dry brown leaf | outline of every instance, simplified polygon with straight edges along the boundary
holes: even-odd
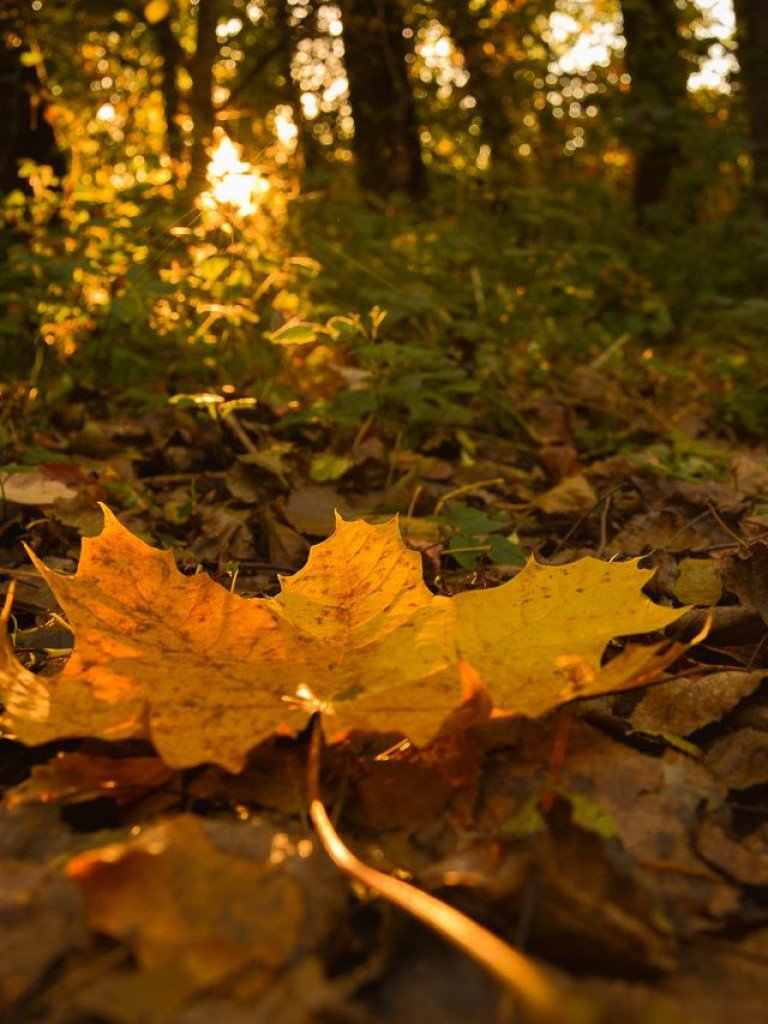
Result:
[[[14,1013],[11,1005],[42,979],[52,965],[72,948],[84,944],[86,932],[76,888],[48,865],[30,860],[4,858],[0,859],[0,930],[3,936],[3,955],[0,961],[0,1016],[9,1021],[18,1014],[18,1002]]]
[[[0,474],[0,493],[4,501],[13,502],[20,505],[39,506],[50,505],[59,500],[77,497],[78,491],[41,468],[30,472],[19,471]]]
[[[760,615],[764,622],[768,623],[768,543],[758,542],[751,546],[747,557],[735,557],[731,559],[724,573],[724,584],[727,589],[736,594],[747,608],[755,611]]]
[[[534,502],[543,512],[551,514],[565,514],[583,512],[594,508],[598,500],[597,496],[586,478],[581,473],[565,478],[549,490],[537,497]]]
[[[655,685],[648,691],[629,717],[632,727],[640,731],[684,737],[709,724],[718,721],[743,699],[757,689],[766,674],[761,670],[749,672],[737,670],[715,672],[702,677],[672,679]]]
[[[24,804],[90,800],[101,795],[111,796],[118,804],[130,803],[171,780],[173,772],[156,757],[130,757],[118,759],[85,754],[61,752],[47,764],[34,766],[28,779],[8,791],[4,799],[8,807],[13,808]]]
[[[768,886],[768,848],[764,842],[761,849],[756,851],[734,841],[718,823],[711,821],[701,821],[697,827],[695,837],[697,850],[707,863],[744,885],[760,887]]]
[[[717,780],[730,789],[745,789],[768,783],[768,736],[761,730],[750,728],[743,728],[734,734],[722,736],[712,744],[705,757],[705,764]]]
[[[304,902],[299,881],[278,867],[215,849],[198,818],[184,814],[147,828],[130,840],[90,850],[74,857],[67,866],[67,875],[81,884],[89,927],[128,945],[142,968],[153,972],[172,967],[186,979],[190,991],[207,987],[252,966],[274,972],[287,963],[301,945]]]

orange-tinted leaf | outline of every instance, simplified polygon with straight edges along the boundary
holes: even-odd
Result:
[[[483,718],[487,690],[498,709],[537,716],[567,700],[625,687],[660,670],[670,657],[646,647],[601,670],[600,661],[607,642],[615,636],[657,630],[675,620],[683,611],[656,606],[640,592],[651,573],[632,563],[605,563],[589,558],[566,566],[546,567],[531,560],[518,577],[497,589],[463,593],[454,598],[434,597],[422,581],[420,557],[403,544],[396,521],[377,526],[337,519],[336,533],[312,549],[306,567],[282,582],[282,593],[274,599],[246,599],[233,595],[204,576],[182,577],[168,552],[159,552],[128,533],[107,510],[101,535],[85,541],[77,574],[64,577],[33,559],[70,618],[76,639],[74,654],[58,677],[35,677],[17,663],[4,636],[0,636],[0,689],[6,709],[4,725],[26,744],[70,736],[150,737],[168,766],[185,767],[210,761],[237,772],[252,746],[281,726],[303,726],[307,712],[322,710],[327,727],[334,732],[357,728],[403,732],[418,744],[428,741],[466,696],[473,697],[468,722]]]
[[[420,555],[403,545],[396,520],[376,527],[362,522],[347,523],[338,518],[334,535],[311,549],[306,567],[282,582],[282,592],[278,599],[291,650],[302,655],[294,661],[293,676],[300,692],[315,696],[307,707],[323,710],[330,729],[402,730],[417,742],[427,741],[462,698],[458,666],[443,610],[423,582]]]
[[[82,886],[89,927],[127,944],[142,968],[152,971],[173,966],[181,970],[192,990],[214,984],[252,964],[272,971],[281,968],[300,947],[305,904],[298,880],[267,862],[262,863],[220,851],[210,842],[199,819],[185,814],[146,829],[128,841],[86,851],[70,861],[66,872]]]
[[[17,664],[4,637],[0,638],[0,678],[6,713],[18,738],[30,745],[66,736],[94,736],[109,740],[150,736],[168,765],[182,767],[211,760],[238,770],[250,746],[273,731],[283,714],[282,696],[286,691],[286,652],[273,603],[261,600],[249,601],[227,591],[203,574],[187,579],[176,570],[171,552],[153,549],[129,533],[107,509],[102,534],[85,540],[77,573],[68,577],[51,570],[32,555],[34,562],[66,612],[76,637],[76,649],[62,672],[51,680],[36,676]]]
[[[128,803],[165,784],[173,777],[173,772],[157,757],[129,757],[120,759],[62,752],[47,764],[34,766],[28,779],[8,791],[5,796],[5,803],[12,808],[26,803],[89,800],[102,795],[111,796],[119,804]]]

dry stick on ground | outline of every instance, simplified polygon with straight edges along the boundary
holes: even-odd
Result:
[[[597,509],[603,503],[607,503],[614,494],[628,486],[626,483],[621,483],[604,494],[598,497],[597,501],[586,511],[582,514],[568,531],[561,539],[550,556],[551,558],[558,554],[568,541],[576,532],[579,528]],[[601,535],[601,549],[605,546]]]
[[[565,1009],[557,992],[542,970],[529,959],[453,907],[405,882],[374,869],[359,860],[344,844],[330,820],[319,794],[319,785],[322,745],[322,728],[320,714],[313,719],[308,767],[308,789],[311,819],[322,845],[336,866],[356,880],[404,910],[441,935],[491,973],[524,1004],[530,1020],[543,1024],[561,1024],[566,1018]]]

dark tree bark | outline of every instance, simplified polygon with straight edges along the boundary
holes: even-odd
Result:
[[[635,158],[633,200],[638,221],[644,222],[649,207],[668,198],[672,176],[681,159],[680,136],[682,114],[686,103],[688,70],[681,55],[681,39],[678,32],[678,12],[674,0],[621,0],[626,47],[625,58],[631,81],[628,134]]]
[[[506,111],[506,100],[511,91],[508,79],[510,71],[508,65],[495,54],[489,54],[487,47],[489,41],[487,32],[481,25],[485,11],[471,7],[468,3],[457,3],[453,0],[438,0],[436,7],[441,21],[448,28],[455,43],[461,51],[470,77],[470,89],[477,102],[482,122],[485,141],[490,147],[495,164],[510,158],[509,145],[512,125]]]
[[[151,26],[156,39],[158,51],[163,60],[163,71],[161,88],[166,124],[167,149],[170,156],[176,163],[181,159],[183,139],[178,120],[180,105],[180,97],[177,80],[178,71],[184,62],[184,53],[172,27],[172,10],[161,20]]]
[[[0,14],[0,80],[4,99],[3,128],[0,138],[0,193],[7,193],[15,189],[29,190],[28,184],[18,176],[19,161],[30,159],[39,164],[51,166],[57,176],[62,176],[66,171],[66,159],[58,147],[53,130],[45,117],[45,93],[35,68],[23,66],[19,60],[26,31],[21,12],[16,5],[11,5]]]
[[[737,23],[738,56],[741,69],[741,82],[744,89],[752,143],[753,171],[754,184],[763,205],[768,209],[768,2],[764,0],[734,0]]]
[[[197,7],[197,35],[195,52],[189,63],[192,85],[189,100],[194,125],[189,180],[191,190],[198,190],[204,187],[208,156],[207,151],[212,142],[215,113],[213,101],[213,67],[218,50],[216,31],[218,15],[218,0],[199,0]]]
[[[292,106],[294,122],[298,130],[297,145],[298,163],[302,173],[325,162],[319,145],[312,131],[312,123],[305,118],[301,101],[301,90],[293,75],[292,61],[299,42],[310,34],[316,17],[315,3],[311,0],[304,5],[309,8],[310,14],[301,21],[298,26],[292,25],[287,0],[279,0],[275,10],[276,21],[282,44],[280,51],[282,63],[282,73],[286,83],[285,87],[286,101]]]
[[[398,191],[417,198],[425,193],[427,186],[413,97],[407,74],[407,46],[403,34],[402,13],[396,0],[341,0],[345,62],[355,129],[353,143],[358,182],[361,189],[386,197]]]

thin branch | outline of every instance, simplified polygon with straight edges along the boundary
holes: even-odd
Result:
[[[313,721],[308,769],[308,788],[310,803],[310,816],[318,836],[330,858],[342,871],[407,912],[438,933],[481,965],[522,1000],[528,1011],[530,1019],[541,1024],[561,1024],[566,1018],[564,1006],[557,992],[545,974],[529,959],[453,907],[405,882],[378,871],[359,860],[345,845],[334,828],[319,795],[319,783],[322,743],[321,716],[317,715]]]
[[[231,107],[235,101],[249,84],[267,67],[270,62],[282,49],[285,42],[281,39],[278,43],[266,51],[247,71],[229,94],[225,102],[217,105],[216,110],[219,111],[227,107]]]

